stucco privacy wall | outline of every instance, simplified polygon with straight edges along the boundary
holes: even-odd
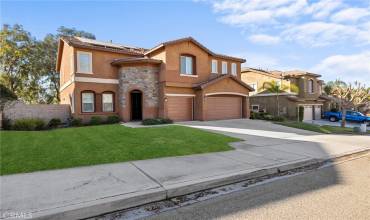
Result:
[[[159,70],[159,66],[149,65],[138,65],[136,66],[121,66],[119,70],[119,90],[118,94],[120,109],[120,114],[123,120],[127,121],[131,120],[131,106],[130,93],[134,90],[138,90],[142,92],[143,104],[143,118],[150,118],[157,117],[158,115],[159,90],[158,79]]]
[[[13,121],[17,119],[26,118],[38,118],[43,120],[47,123],[53,118],[59,118],[63,122],[67,122],[70,117],[70,106],[66,104],[26,104],[18,101],[8,103],[4,106],[3,113],[3,118]]]

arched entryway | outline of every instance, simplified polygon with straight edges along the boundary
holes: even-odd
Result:
[[[131,120],[133,121],[142,120],[142,105],[143,101],[142,96],[142,92],[138,90],[134,90],[130,92],[131,115]]]

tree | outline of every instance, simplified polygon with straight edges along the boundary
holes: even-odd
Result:
[[[274,115],[280,116],[280,110],[279,97],[280,93],[285,92],[290,92],[288,91],[294,92],[298,92],[299,89],[298,88],[295,84],[283,84],[278,82],[278,81],[273,80],[269,82],[264,82],[263,85],[262,90],[266,91],[270,93],[274,93],[276,97],[276,114]]]
[[[86,31],[77,30],[74,28],[68,28],[61,26],[57,31],[57,35],[49,34],[39,43],[39,53],[43,55],[43,59],[37,64],[43,67],[41,71],[43,78],[43,83],[45,92],[44,93],[44,98],[45,102],[50,103],[57,103],[60,101],[59,92],[60,87],[59,83],[60,78],[58,73],[55,68],[57,60],[56,61],[58,46],[58,41],[60,37],[65,36],[74,36],[83,37],[91,39],[95,39],[95,37],[92,33],[84,32]]]
[[[58,43],[58,39],[62,36],[77,36],[95,39],[94,35],[90,33],[62,26],[57,30],[57,34],[48,34],[43,40],[39,41],[32,37],[30,33],[24,30],[21,25],[16,24],[12,26],[8,25],[4,25],[0,33],[0,81],[4,87],[8,88],[13,93],[17,95],[19,99],[29,103],[55,103],[59,102],[59,73],[55,71]]]
[[[331,89],[327,89],[327,94],[338,98],[339,100],[339,104],[342,114],[341,126],[345,128],[346,122],[346,110],[352,107],[357,109],[360,105],[367,104],[370,100],[370,88],[366,88],[366,86],[358,82],[357,81],[352,84],[350,83],[348,84],[342,81],[338,80],[334,81],[332,81],[327,83],[327,84],[330,88]]]
[[[37,102],[39,93],[37,91],[41,89],[41,85],[38,83],[40,76],[33,62],[39,58],[34,57],[37,46],[36,40],[32,38],[29,32],[25,31],[21,25],[13,25],[15,26],[4,25],[0,33],[0,80],[2,84],[21,99],[27,102]]]

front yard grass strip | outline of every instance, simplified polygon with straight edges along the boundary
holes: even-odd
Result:
[[[345,128],[334,126],[325,125],[321,126],[319,125],[301,122],[291,121],[287,121],[283,122],[275,122],[275,124],[283,125],[289,127],[297,128],[300,129],[307,130],[320,133],[331,134],[358,134],[353,132],[353,128]],[[370,134],[370,131],[367,131],[368,134]]]
[[[138,128],[130,128],[116,124],[114,125],[105,125],[59,129],[44,131],[0,131],[1,138],[0,155],[1,175],[56,169],[110,163],[149,159],[155,158],[196,154],[232,150],[228,143],[241,140],[236,138],[187,127],[175,125],[160,127]]]

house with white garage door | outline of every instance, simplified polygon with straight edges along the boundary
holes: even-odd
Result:
[[[298,115],[298,110],[301,105],[304,111],[303,118],[304,121],[321,119],[322,112],[328,110],[327,108],[329,100],[322,92],[323,81],[319,79],[321,75],[305,71],[298,70],[290,71],[268,71],[252,68],[243,68],[241,72],[241,80],[256,90],[250,94],[250,107],[252,111],[259,112],[267,112],[271,114],[277,114],[276,103],[276,94],[266,92],[263,88],[263,83],[271,81],[275,81],[279,84],[289,85],[286,87],[290,87],[293,85],[298,88],[298,92],[293,92],[289,90],[280,92],[279,96],[280,108],[279,106],[280,115],[292,119],[296,119]]]

